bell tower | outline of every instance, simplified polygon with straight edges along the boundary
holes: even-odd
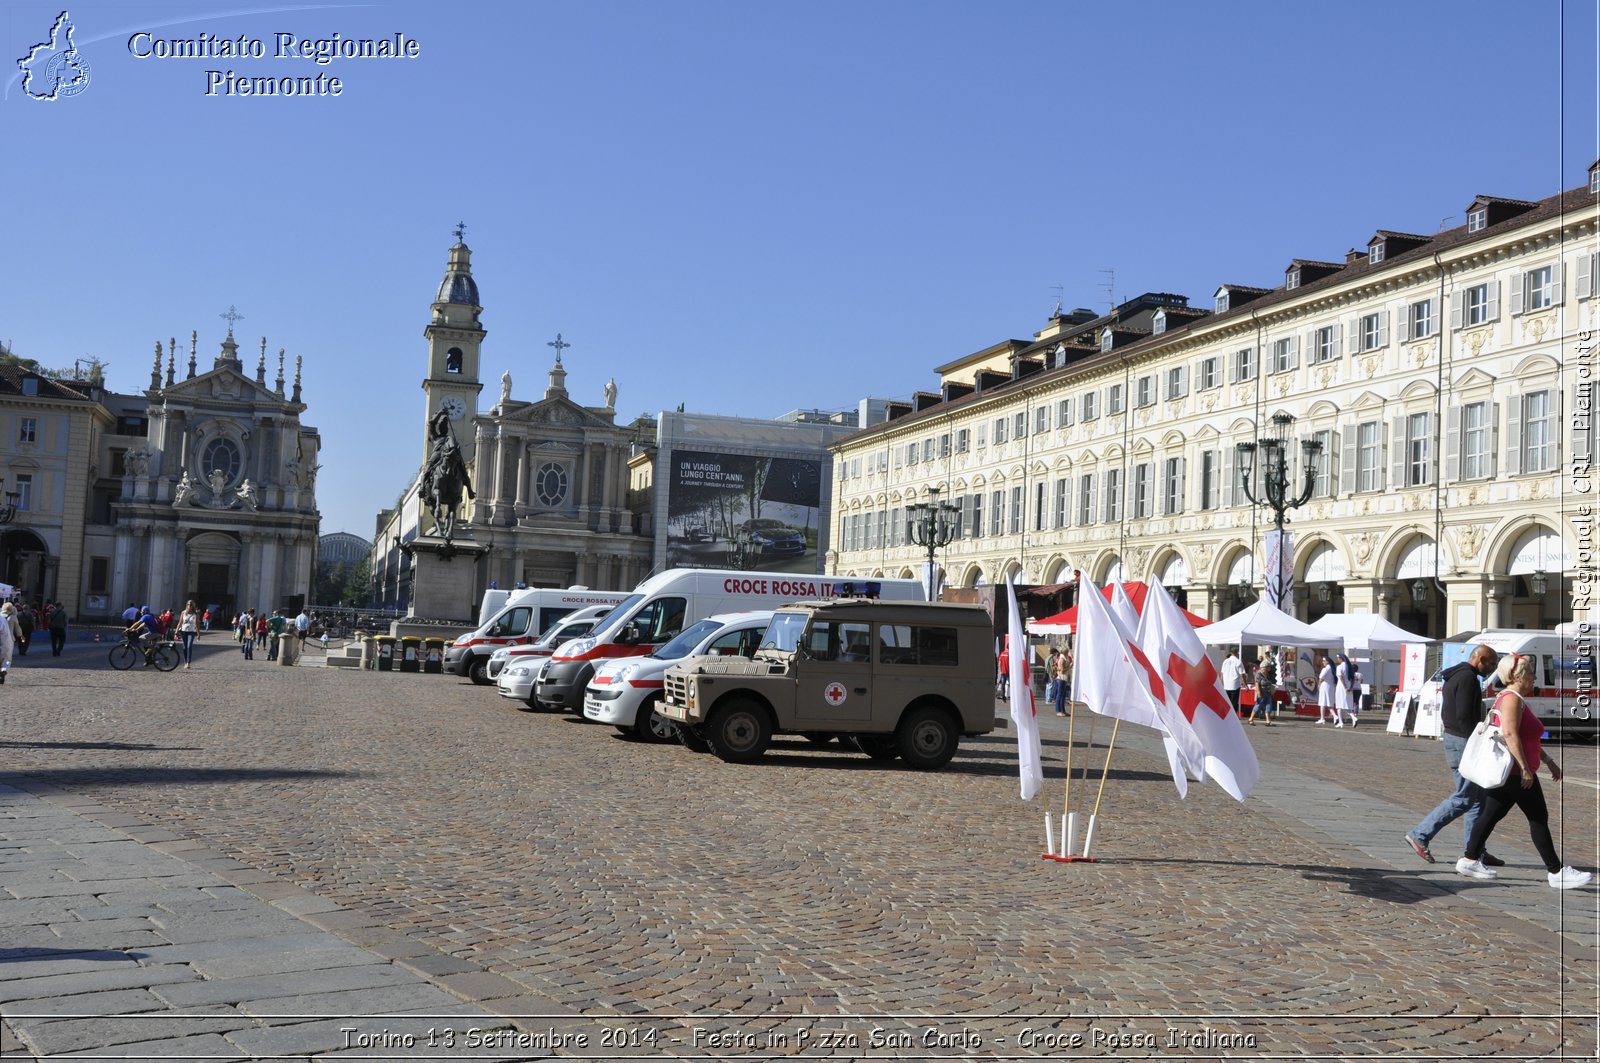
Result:
[[[476,434],[471,423],[477,412],[477,397],[483,386],[479,379],[480,347],[486,333],[480,322],[481,309],[478,290],[470,269],[470,250],[464,242],[464,224],[459,224],[454,231],[456,242],[449,250],[447,269],[432,307],[431,323],[424,329],[429,349],[428,373],[421,385],[426,394],[424,434],[424,460],[428,451],[427,427],[439,410],[447,411],[464,459],[470,463],[474,456]]]

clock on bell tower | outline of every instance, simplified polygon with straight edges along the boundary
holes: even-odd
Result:
[[[478,290],[470,269],[470,250],[464,242],[464,226],[458,225],[455,231],[456,243],[450,248],[447,269],[432,308],[432,318],[424,333],[429,345],[428,373],[421,385],[427,396],[423,429],[424,461],[428,452],[427,425],[438,412],[444,409],[452,420],[463,458],[470,463],[474,455],[476,433],[463,423],[476,413],[477,397],[483,386],[479,379],[480,347],[486,332],[480,321],[481,308]]]

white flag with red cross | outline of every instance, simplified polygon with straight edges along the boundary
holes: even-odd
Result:
[[[1163,735],[1173,779],[1181,796],[1187,793],[1186,765],[1197,774],[1203,767],[1203,752],[1196,738],[1186,731],[1175,733],[1167,718],[1165,680],[1118,617],[1115,610],[1085,576],[1081,576],[1077,597],[1078,619],[1075,643],[1077,652],[1073,672],[1073,697],[1098,713],[1152,728]]]
[[[1181,748],[1187,752],[1196,742],[1203,753],[1203,778],[1211,778],[1236,799],[1243,800],[1259,779],[1259,763],[1223,688],[1220,677],[1188,619],[1158,582],[1151,582],[1141,618],[1140,644],[1162,678],[1166,717]]]
[[[1017,732],[1021,796],[1023,800],[1032,800],[1042,787],[1042,749],[1032,689],[1028,646],[1012,577],[1008,573],[1007,582],[1009,602],[1007,653],[1010,713]]]

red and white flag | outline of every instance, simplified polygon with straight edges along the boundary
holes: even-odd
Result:
[[[1203,778],[1211,778],[1236,799],[1243,800],[1259,779],[1259,763],[1221,685],[1220,677],[1188,619],[1158,582],[1149,584],[1139,631],[1141,646],[1162,677],[1165,713],[1172,733],[1191,768],[1190,751],[1196,742],[1203,753]]]
[[[1043,786],[1041,742],[1032,690],[1026,638],[1012,575],[1007,575],[1009,605],[1007,649],[1009,670],[1008,679],[1011,718],[1017,733],[1021,795],[1023,800],[1032,800]]]
[[[1204,757],[1197,740],[1187,735],[1176,736],[1166,717],[1165,681],[1119,618],[1115,610],[1085,576],[1081,576],[1077,597],[1078,621],[1075,637],[1076,654],[1073,671],[1073,697],[1095,712],[1152,728],[1163,735],[1173,779],[1181,796],[1187,793],[1186,765],[1199,772]],[[1180,737],[1189,743],[1186,751],[1179,741]]]

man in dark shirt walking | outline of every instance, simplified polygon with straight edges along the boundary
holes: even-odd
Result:
[[[1456,788],[1404,838],[1418,856],[1430,863],[1435,861],[1428,844],[1446,825],[1459,817],[1464,818],[1464,831],[1469,838],[1484,799],[1484,789],[1460,776],[1459,767],[1467,740],[1485,716],[1481,679],[1494,673],[1499,659],[1497,652],[1485,645],[1478,645],[1464,662],[1443,672],[1442,714],[1444,751]],[[1491,866],[1503,866],[1503,861],[1485,852],[1482,863]]]

